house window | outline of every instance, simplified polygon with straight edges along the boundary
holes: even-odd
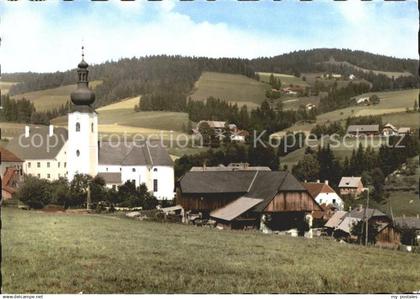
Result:
[[[58,162],[58,168],[60,168],[60,162]]]
[[[67,164],[68,163],[64,162],[64,168],[66,168]]]
[[[40,168],[41,167],[41,163],[39,162],[37,162],[37,167]]]
[[[76,156],[79,157],[80,155],[80,151],[78,149],[76,152]]]
[[[31,162],[28,162],[28,168],[31,168]]]
[[[152,171],[157,172],[157,168],[153,168],[155,169]]]
[[[80,124],[78,121],[76,124],[76,132],[80,132]]]
[[[153,181],[153,191],[156,192],[158,191],[158,181],[159,180],[155,179]]]
[[[51,178],[50,174],[47,174],[47,178],[50,179]]]
[[[91,132],[94,132],[94,124],[92,122],[91,127]]]
[[[50,162],[47,162],[47,168],[51,167],[50,166]]]
[[[132,168],[132,172],[135,172],[137,170],[134,168]]]

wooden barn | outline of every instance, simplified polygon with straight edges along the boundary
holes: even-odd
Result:
[[[253,171],[248,170],[220,171],[191,171],[185,174],[179,181],[177,185],[177,204],[181,205],[186,212],[201,214],[203,218],[212,219],[230,228],[260,228],[261,221],[271,230],[281,231],[304,226],[305,218],[314,211],[318,211],[322,209],[297,179],[289,172],[257,170]]]

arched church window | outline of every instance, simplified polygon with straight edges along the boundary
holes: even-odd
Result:
[[[91,126],[91,132],[94,132],[94,123],[92,123]]]
[[[80,151],[78,149],[76,152],[77,157],[81,156],[80,155]]]
[[[76,132],[80,132],[80,124],[78,121],[76,124]]]

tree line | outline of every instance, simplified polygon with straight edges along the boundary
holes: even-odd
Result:
[[[19,99],[13,99],[8,96],[10,95],[1,95],[1,102],[2,110],[0,110],[0,121],[10,122],[25,123],[48,125],[51,119],[55,118],[59,116],[67,113],[69,109],[69,104],[67,103],[57,108],[46,111],[42,111],[38,112],[35,107],[33,103],[25,98]]]
[[[70,208],[86,208],[87,203],[88,191],[90,194],[92,207],[99,212],[107,207],[111,209],[116,206],[127,207],[141,207],[144,209],[154,209],[159,202],[147,189],[145,183],[137,187],[133,182],[128,181],[114,189],[114,188],[106,188],[104,179],[99,176],[94,177],[83,174],[77,174],[71,182],[68,182],[66,178],[61,178],[52,182],[32,176],[26,176],[15,193],[14,197],[30,207],[34,209],[41,209],[49,204],[62,205],[65,209]]]

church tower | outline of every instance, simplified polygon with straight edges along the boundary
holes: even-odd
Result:
[[[83,46],[82,49],[82,60],[78,65],[77,73],[78,77],[77,89],[71,93],[72,108],[68,115],[68,137],[67,162],[68,180],[71,181],[76,173],[83,174],[88,174],[92,176],[96,176],[98,169],[98,119],[96,111],[91,106],[95,100],[95,93],[89,88],[88,73],[88,65],[84,59]]]

